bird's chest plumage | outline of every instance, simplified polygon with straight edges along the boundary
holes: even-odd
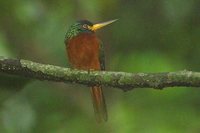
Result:
[[[74,37],[66,42],[67,43],[66,45],[68,57],[70,64],[75,68],[87,70],[90,69],[98,70],[100,69],[99,56],[99,50],[100,46],[99,45],[99,41],[95,34],[83,33],[79,35],[75,37]]]

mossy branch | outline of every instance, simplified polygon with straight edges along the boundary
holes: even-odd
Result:
[[[155,73],[131,73],[121,72],[99,71],[85,71],[73,69],[60,67],[56,66],[37,63],[31,61],[20,59],[12,59],[0,57],[0,72],[10,74],[32,78],[42,80],[46,80],[60,82],[71,83],[75,83],[82,84],[90,86],[91,85],[102,85],[119,88],[125,91],[130,90],[134,88],[150,88],[161,89],[167,87],[181,86],[190,87],[200,87],[200,72],[184,71],[173,72]]]

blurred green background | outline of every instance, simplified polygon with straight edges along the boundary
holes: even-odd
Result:
[[[68,65],[65,51],[64,38],[67,28],[75,21],[81,19],[87,19],[93,22],[100,22],[118,18],[120,20],[97,32],[98,35],[104,43],[106,54],[106,64],[107,70],[115,71],[136,72],[162,72],[183,70],[184,69],[196,71],[200,71],[200,63],[199,59],[200,47],[200,0],[111,0],[59,0],[55,1],[51,0],[0,0],[0,56],[28,59],[33,61],[67,67]],[[0,73],[0,133],[64,133],[68,132],[99,133],[103,132],[108,133],[200,133],[200,90],[197,88],[169,88],[161,91],[152,89],[137,89],[125,93],[121,90],[104,87],[104,90],[107,103],[109,118],[108,122],[101,124],[96,123],[94,115],[88,87],[80,85],[49,82],[47,81],[40,81],[7,75]]]

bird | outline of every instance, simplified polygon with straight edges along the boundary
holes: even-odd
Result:
[[[93,23],[87,20],[81,20],[77,21],[69,27],[65,35],[65,45],[69,63],[72,67],[73,68],[83,70],[87,70],[88,72],[93,70],[100,71],[104,71],[105,69],[105,59],[103,47],[101,40],[97,37],[96,32],[99,29],[112,23],[116,21],[117,19],[113,20],[107,21],[106,22],[98,23],[93,24]],[[101,85],[95,85],[90,87],[91,96],[92,98],[94,111],[96,119],[99,122],[103,122],[107,121],[108,118],[106,105],[102,87]]]

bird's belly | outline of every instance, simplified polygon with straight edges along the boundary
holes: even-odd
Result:
[[[99,56],[99,48],[94,45],[87,46],[81,45],[69,45],[67,49],[68,53],[68,58],[70,62],[70,63],[74,68],[86,70],[92,69],[97,70],[101,69],[100,68],[99,59],[98,54]]]

